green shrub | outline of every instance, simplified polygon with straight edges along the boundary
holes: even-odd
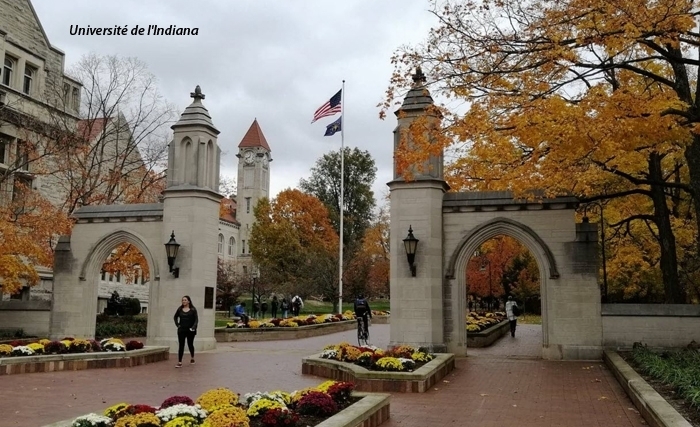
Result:
[[[98,339],[113,337],[135,337],[146,336],[147,332],[147,316],[110,316],[98,315],[97,319],[95,335]]]
[[[633,359],[643,372],[656,379],[675,388],[679,395],[693,408],[700,409],[700,352],[694,349],[688,349],[677,351],[669,351],[661,353],[656,353],[645,346],[635,345],[632,354]]]
[[[138,298],[124,298],[125,306],[125,316],[132,316],[140,314],[141,310],[141,306],[140,302]]]

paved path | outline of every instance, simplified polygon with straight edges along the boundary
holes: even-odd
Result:
[[[391,418],[383,427],[441,426],[446,425],[489,427],[518,426],[556,426],[577,427],[614,426],[639,427],[645,424],[613,377],[601,363],[565,362],[548,362],[517,353],[538,347],[537,327],[519,327],[515,340],[507,336],[490,348],[469,350],[470,357],[458,359],[456,370],[430,392],[419,394],[392,394]],[[220,344],[217,350],[197,355],[197,365],[174,369],[175,360],[127,369],[113,369],[0,376],[0,427],[36,427],[105,408],[118,402],[158,404],[171,395],[184,394],[196,398],[202,391],[219,386],[228,387],[241,394],[254,391],[269,391],[280,388],[291,390],[319,384],[324,379],[301,374],[300,358],[318,351],[326,345],[355,339],[355,330],[318,337],[286,341]],[[390,325],[373,325],[371,331],[373,344],[384,348],[388,343]]]

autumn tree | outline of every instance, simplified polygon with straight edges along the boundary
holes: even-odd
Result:
[[[231,305],[235,304],[241,292],[242,285],[242,281],[240,276],[236,274],[235,265],[231,262],[219,258],[217,261],[217,305],[220,304],[223,310],[228,310]]]
[[[71,224],[65,213],[47,201],[36,191],[29,188],[15,188],[16,191],[21,191],[23,197],[18,197],[8,203],[0,205],[0,278],[2,278],[2,292],[11,294],[18,293],[24,285],[33,286],[39,282],[39,277],[35,267],[39,266],[50,267],[53,262],[53,247],[56,242],[56,235],[67,232],[70,228]]]
[[[56,174],[56,183],[66,195],[65,209],[70,213],[80,206],[120,203],[141,203],[156,202],[164,187],[164,171],[170,136],[169,126],[177,116],[174,106],[166,101],[159,92],[155,76],[149,72],[146,64],[135,58],[112,56],[101,56],[93,53],[84,56],[69,72],[83,87],[80,114],[81,118],[75,130],[77,140],[75,149],[67,151],[56,160],[63,166]]]
[[[510,294],[512,289],[517,287],[517,280],[513,280],[519,276],[520,271],[509,271],[514,267],[514,263],[521,254],[529,252],[526,248],[515,239],[507,236],[501,235],[488,240],[481,245],[477,251],[479,255],[471,258],[467,266],[467,274],[468,294],[484,298],[498,298]]]
[[[266,275],[268,281],[282,287],[290,292],[297,292],[307,295],[321,289],[337,289],[337,272],[335,280],[331,280],[332,274],[317,276],[312,280],[308,277],[311,271],[325,270],[325,266],[332,264],[333,254],[337,251],[338,237],[328,218],[328,211],[322,202],[315,197],[295,189],[287,189],[278,194],[276,198],[271,201],[265,198],[259,201],[254,209],[255,221],[251,231],[250,243],[250,251],[262,274]]]
[[[374,160],[368,151],[363,151],[356,148],[344,147],[344,166],[343,217],[344,247],[348,248],[348,257],[359,247],[365,231],[370,225],[375,202],[372,186],[376,177],[377,170]],[[340,227],[340,199],[341,151],[333,151],[323,155],[312,169],[310,179],[302,179],[299,186],[301,190],[316,197],[323,202],[329,212],[331,222],[339,235]]]
[[[364,235],[361,246],[353,258],[344,274],[344,281],[349,287],[350,295],[356,295],[361,292],[369,296],[389,295],[389,268],[390,264],[389,249],[389,215],[387,207],[382,207]]]
[[[677,271],[679,249],[675,247],[677,230],[691,222],[695,233],[688,259],[697,258],[700,203],[700,138],[697,132],[700,117],[695,92],[698,62],[687,54],[698,43],[692,3],[671,0],[656,2],[607,2],[592,0],[549,1],[524,4],[510,0],[502,1],[431,3],[440,25],[432,30],[425,45],[400,50],[394,61],[398,65],[387,98],[392,100],[396,88],[407,86],[408,69],[421,64],[440,93],[470,103],[466,113],[459,115],[441,107],[446,132],[418,143],[418,150],[400,153],[398,165],[412,164],[429,153],[448,148],[457,158],[447,171],[452,188],[507,189],[523,195],[536,188],[545,190],[547,195],[574,194],[584,201],[622,199],[630,209],[612,224],[633,240],[640,238],[632,234],[637,222],[646,227],[658,246],[658,258],[648,261],[661,270],[666,302],[685,302]],[[675,206],[694,205],[692,212],[681,212]]]

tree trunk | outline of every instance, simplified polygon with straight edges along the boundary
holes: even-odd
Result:
[[[696,241],[698,248],[698,253],[700,253],[700,135],[694,133],[693,141],[686,149],[684,154],[687,162],[690,177],[689,182],[689,187],[691,188],[696,221],[697,225],[697,232]]]
[[[685,303],[685,299],[679,285],[677,256],[675,235],[671,226],[670,215],[671,213],[666,200],[666,194],[662,185],[652,185],[650,189],[654,208],[654,221],[658,229],[658,239],[660,247],[660,266],[664,285],[665,303],[670,304],[681,304]],[[661,158],[658,153],[654,152],[649,155],[649,165],[650,179],[653,181],[663,181],[663,172],[661,166]]]

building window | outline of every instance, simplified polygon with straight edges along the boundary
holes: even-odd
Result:
[[[9,150],[10,144],[7,140],[0,138],[0,164],[7,164],[7,155]]]
[[[246,252],[246,241],[244,240],[242,240],[242,254],[245,254]]]
[[[11,58],[5,55],[2,77],[2,83],[7,86],[11,86],[12,74],[14,70],[15,61]]]
[[[247,270],[247,266],[243,266],[243,271],[244,275],[247,275],[248,271]]]
[[[230,237],[228,244],[228,255],[231,256],[235,256],[235,241],[234,237]]]
[[[103,270],[101,272],[101,280],[104,281],[106,277],[106,272],[107,271]]]
[[[16,166],[18,170],[23,171],[28,171],[29,161],[28,155],[28,151],[25,143],[19,140],[17,141],[16,156]]]
[[[72,101],[73,107],[75,110],[79,110],[80,99],[79,94],[79,89],[74,87],[72,90]]]
[[[12,196],[12,200],[18,200],[24,198],[24,194],[29,190],[31,190],[32,186],[32,181],[31,177],[25,176],[20,174],[16,174],[14,178],[14,186]]]
[[[30,95],[32,90],[33,81],[36,74],[36,69],[28,65],[25,65],[24,77],[23,88],[23,92],[28,95]]]
[[[217,249],[218,254],[223,255],[224,239],[224,238],[223,234],[219,234],[218,239],[218,251]]]
[[[142,307],[141,309],[141,313],[143,314],[147,314],[147,307]]]
[[[246,213],[250,213],[251,199],[252,198],[248,197],[246,199]]]

